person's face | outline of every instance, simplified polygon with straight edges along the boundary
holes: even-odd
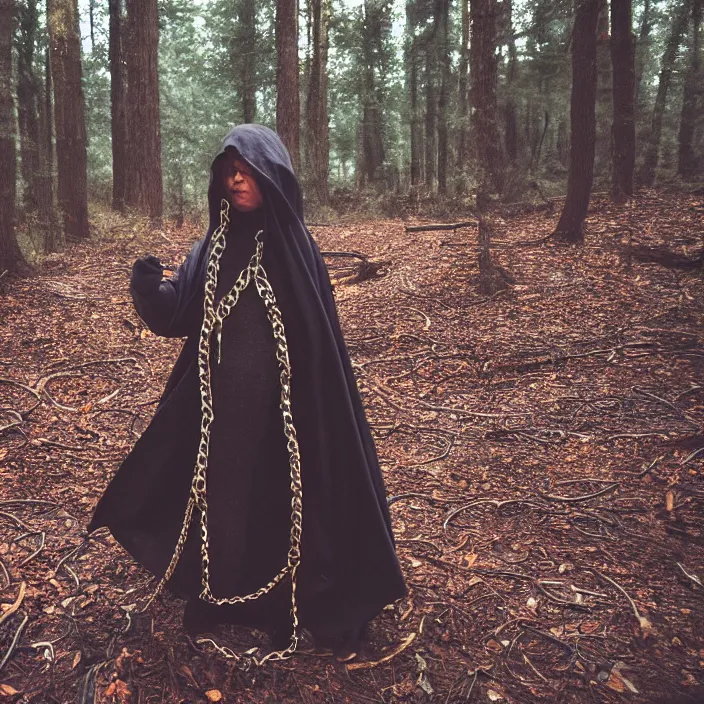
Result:
[[[221,175],[226,196],[232,206],[237,210],[243,212],[247,212],[260,208],[264,200],[250,168],[243,160],[238,157],[227,155],[224,160],[222,167]]]

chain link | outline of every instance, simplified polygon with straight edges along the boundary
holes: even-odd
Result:
[[[257,599],[272,591],[289,573],[291,577],[291,603],[292,633],[290,645],[286,649],[272,652],[260,659],[254,658],[254,649],[240,655],[226,647],[220,646],[210,639],[199,639],[199,643],[210,643],[225,657],[237,660],[248,657],[258,666],[269,660],[285,660],[295,652],[300,635],[296,588],[296,578],[301,558],[302,514],[302,489],[300,455],[291,409],[291,369],[283,321],[274,293],[261,262],[263,247],[261,229],[255,236],[255,251],[230,290],[220,301],[216,309],[214,303],[220,261],[226,245],[225,236],[230,223],[228,202],[224,198],[221,202],[220,225],[213,234],[210,254],[206,271],[204,313],[199,341],[198,360],[201,400],[201,434],[190,493],[180,534],[167,570],[142,611],[146,610],[173,575],[183,552],[195,508],[200,514],[201,556],[201,588],[200,599],[219,606],[241,604]],[[291,525],[287,563],[269,582],[256,591],[243,596],[217,597],[213,595],[210,584],[210,569],[207,488],[207,472],[211,425],[214,419],[211,380],[211,343],[214,335],[217,343],[217,361],[220,362],[222,327],[223,323],[237,303],[242,292],[253,283],[265,305],[275,341],[281,391],[280,402],[289,459],[291,498]]]

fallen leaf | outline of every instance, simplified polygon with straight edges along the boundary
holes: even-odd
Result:
[[[666,494],[666,509],[668,512],[672,512],[674,508],[674,495],[672,491],[668,491]]]
[[[222,699],[222,693],[216,689],[206,691],[205,695],[209,702],[220,702]]]
[[[81,650],[77,651],[73,659],[72,665],[72,669],[74,669],[79,663],[81,659],[82,655]]]
[[[488,690],[487,691],[487,695],[490,701],[494,702],[497,701],[502,701],[503,699],[502,695],[495,691],[495,690],[490,689]]]
[[[5,696],[12,696],[18,694],[18,690],[17,690],[8,684],[0,684],[0,695]]]
[[[463,561],[465,562],[465,566],[468,567],[472,567],[476,561],[478,557],[476,553],[472,552],[465,555],[464,554]]]

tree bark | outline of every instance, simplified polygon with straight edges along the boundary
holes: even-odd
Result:
[[[612,35],[611,39],[613,120],[612,126],[613,144],[612,179],[612,196],[615,202],[622,203],[633,195],[636,138],[635,127],[635,45],[632,29],[632,13],[631,0],[611,0],[611,17]]]
[[[234,61],[239,70],[241,77],[241,90],[243,122],[248,123],[254,122],[256,118],[256,59],[257,43],[256,20],[256,4],[254,0],[241,0],[238,9],[239,29],[237,41],[232,48]]]
[[[652,26],[650,0],[644,0],[643,13],[641,18],[641,22],[637,46],[636,47],[636,62],[635,93],[636,109],[639,114],[643,111],[644,103],[643,95],[641,88],[643,74],[650,55],[650,33]]]
[[[329,197],[328,185],[329,175],[329,139],[328,116],[328,74],[327,69],[328,47],[328,25],[329,7],[328,0],[311,0],[312,33],[311,38],[313,49],[310,66],[306,110],[306,129],[308,160],[315,192],[320,204],[327,204]]]
[[[361,57],[363,64],[361,80],[362,124],[362,147],[364,175],[362,180],[369,184],[376,183],[380,176],[381,167],[386,159],[385,151],[382,106],[383,95],[382,78],[384,74],[383,59],[383,44],[385,32],[384,24],[388,19],[390,4],[377,0],[365,0],[362,9],[362,20]]]
[[[17,112],[20,138],[21,170],[24,187],[23,192],[24,209],[28,213],[37,211],[40,195],[37,181],[40,173],[39,160],[39,90],[38,81],[34,68],[34,59],[38,27],[37,0],[27,0],[18,6],[18,26],[19,30],[17,44]]]
[[[158,220],[163,216],[163,183],[162,176],[158,64],[158,49],[159,33],[157,0],[126,0],[127,14],[127,50],[125,54],[127,74],[127,98],[126,102],[127,128],[127,177],[125,193],[125,204]]]
[[[497,77],[496,48],[496,28],[497,6],[496,0],[470,0],[471,35],[470,50],[470,100],[473,110],[473,123],[477,160],[479,166],[481,190],[488,193],[491,188],[500,193],[503,189],[503,181],[501,163],[501,151],[497,121],[497,110],[496,87]]]
[[[451,69],[449,47],[449,22],[450,4],[449,0],[439,0],[438,25],[438,51],[440,67],[440,89],[438,101],[438,166],[437,170],[438,192],[443,195],[447,193],[449,136],[448,131],[448,114],[449,93],[451,77]]]
[[[40,206],[43,210],[43,221],[47,223],[44,235],[44,249],[46,253],[56,252],[58,248],[58,229],[54,205],[55,201],[54,172],[54,134],[53,127],[54,123],[53,114],[51,60],[51,47],[47,44],[45,51],[44,95],[40,112],[40,157],[42,165],[42,178],[43,182],[42,191],[46,195]]]
[[[653,185],[659,158],[659,152],[663,121],[669,87],[671,80],[678,49],[686,26],[691,6],[691,0],[682,0],[682,4],[677,9],[672,21],[672,25],[662,60],[657,93],[653,113],[650,133],[643,164],[639,176],[639,181],[644,185],[649,187]]]
[[[458,178],[458,193],[466,192],[468,166],[470,158],[470,129],[468,83],[470,26],[469,9],[469,0],[461,0],[461,41],[458,72],[458,96],[459,116],[456,171]]]
[[[700,66],[700,54],[701,50],[700,39],[700,29],[702,10],[701,0],[693,0],[692,11],[692,27],[689,64],[685,75],[683,101],[679,131],[678,168],[678,173],[684,180],[691,180],[698,175],[699,167],[698,159],[694,147],[694,135],[699,113],[701,73]]]
[[[109,0],[109,61],[111,81],[111,124],[112,146],[112,169],[113,181],[112,204],[113,209],[123,213],[125,204],[127,146],[125,65],[123,55],[123,23],[122,0]]]
[[[422,179],[422,129],[419,102],[418,74],[419,70],[419,49],[420,45],[419,38],[414,35],[415,21],[415,10],[414,1],[406,4],[406,63],[407,91],[410,103],[410,180],[412,188],[418,186]]]
[[[16,147],[16,130],[13,106],[12,63],[12,39],[15,11],[15,0],[0,0],[0,275],[18,271],[24,262],[17,241],[15,231],[15,209],[17,164]]]
[[[277,50],[277,67],[276,80],[277,84],[276,127],[278,133],[290,154],[294,170],[298,171],[300,163],[300,109],[298,55],[298,6],[296,0],[277,0],[275,27],[275,38]]]
[[[48,22],[50,38],[56,136],[56,145],[58,172],[58,200],[63,219],[63,227],[67,241],[86,239],[89,235],[87,208],[87,159],[79,25],[77,0],[48,0]]]
[[[582,225],[587,212],[593,178],[596,127],[595,114],[597,79],[597,56],[596,29],[602,4],[601,0],[581,0],[577,7],[572,38],[572,80],[570,120],[571,126],[570,161],[566,202],[555,232],[556,238],[572,242],[583,242]]]
[[[513,30],[512,1],[506,0],[505,5],[507,35],[506,40],[508,47],[508,61],[506,81],[506,101],[504,109],[505,127],[505,144],[507,157],[510,162],[515,163],[518,158],[518,129],[517,110],[515,90],[515,83],[518,65],[518,54]]]
[[[425,185],[428,191],[432,192],[435,188],[437,175],[437,133],[436,129],[438,110],[435,87],[436,81],[436,46],[435,37],[431,37],[426,46],[425,87],[425,133],[424,137],[425,155]]]

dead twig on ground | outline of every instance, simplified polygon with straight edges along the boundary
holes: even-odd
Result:
[[[375,661],[349,663],[346,667],[348,671],[367,669],[373,668],[390,661],[410,646],[411,643],[415,640],[417,633],[413,632],[395,649],[387,655]]]
[[[557,495],[546,494],[537,489],[537,493],[546,500],[569,503],[575,503],[587,500],[601,496],[612,491],[620,486],[619,482],[614,482],[598,491],[589,494],[573,497]]]
[[[0,661],[0,671],[1,673],[7,663],[10,659],[15,649],[25,627],[29,619],[29,615],[25,614],[17,629],[14,634],[9,647],[5,654]]]
[[[15,600],[10,606],[4,613],[0,614],[0,625],[6,621],[10,616],[18,610],[23,602],[25,596],[26,590],[26,584],[23,580],[20,585],[19,589],[18,594]]]

